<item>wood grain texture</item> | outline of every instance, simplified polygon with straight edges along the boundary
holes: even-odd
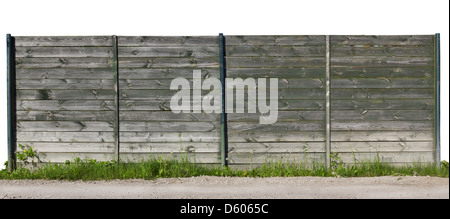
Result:
[[[104,46],[108,47],[112,45],[111,36],[15,36],[16,43],[16,47],[28,46],[49,46],[53,47],[66,46],[73,46],[77,47],[88,46],[93,46],[97,47],[100,46]]]
[[[112,68],[112,58],[70,58],[60,57],[58,58],[16,58],[16,68],[84,68]]]
[[[357,45],[372,46],[376,45],[395,46],[434,46],[433,35],[399,35],[395,36],[391,35],[365,35],[367,36],[361,35],[346,36],[344,35],[332,35],[331,38],[331,46],[342,46]]]
[[[83,57],[87,58],[102,57],[112,57],[112,51],[111,47],[16,47],[16,57],[21,58],[40,58],[47,57],[45,58],[58,57],[67,57],[65,58],[74,57]]]
[[[40,69],[27,69],[19,68],[16,73],[17,79],[113,79],[113,70],[108,68],[104,69],[99,68],[87,69],[79,68],[81,69],[66,69],[62,68],[56,69],[48,69],[44,68]]]
[[[325,46],[325,36],[313,35],[308,36],[282,35],[268,35],[264,36],[248,35],[243,35],[239,36],[226,36],[226,43],[228,46],[239,45],[262,45],[266,46],[279,45],[289,45],[310,46]]]
[[[155,46],[159,47],[164,46],[213,46],[218,46],[218,36],[118,36],[118,43],[119,47],[127,47],[131,46],[136,47],[151,47]]]
[[[79,90],[69,89],[54,90],[44,89],[34,89],[28,90],[17,90],[17,99],[20,100],[113,100],[114,91],[110,89],[83,89]]]

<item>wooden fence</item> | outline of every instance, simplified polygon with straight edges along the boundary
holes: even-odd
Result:
[[[83,159],[137,161],[156,157],[179,158],[184,156],[197,163],[221,164],[221,156],[227,157],[226,165],[254,165],[281,160],[292,162],[330,162],[330,154],[338,153],[344,162],[358,162],[374,158],[378,154],[382,161],[398,164],[417,162],[433,163],[439,161],[439,64],[439,35],[434,35],[392,36],[224,36],[167,37],[149,36],[138,36],[8,37],[10,93],[8,100],[10,161],[13,158],[18,144],[33,146],[39,153],[42,161],[58,163],[78,157]],[[178,91],[169,89],[171,81],[178,77],[192,79],[194,70],[201,70],[202,79],[212,77],[219,78],[221,70],[229,78],[278,78],[278,121],[273,124],[259,124],[259,113],[227,114],[225,134],[221,133],[221,113],[173,113],[170,109],[170,99]],[[192,91],[194,102],[198,93],[205,94],[208,90]]]

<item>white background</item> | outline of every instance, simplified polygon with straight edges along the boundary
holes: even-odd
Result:
[[[449,161],[448,115],[449,91],[449,0],[429,0],[425,1],[409,0],[379,0],[375,1],[345,0],[341,1],[333,0],[296,1],[278,0],[271,1],[261,0],[255,1],[233,0],[188,0],[140,1],[136,0],[116,1],[112,0],[102,1],[91,0],[63,1],[42,0],[36,1],[13,0],[0,2],[0,153],[0,169],[7,158],[7,147],[6,38],[7,33],[17,36],[24,35],[34,36],[49,35],[210,35],[221,33],[228,35],[292,35],[404,35],[441,33],[442,71],[441,112],[442,146],[442,159]]]

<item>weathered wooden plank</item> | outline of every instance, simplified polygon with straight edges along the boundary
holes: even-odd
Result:
[[[351,67],[429,67],[434,65],[434,57],[382,57],[374,56],[376,57],[363,56],[341,57],[331,56],[331,63],[332,67],[342,67],[346,66]]]
[[[425,47],[411,46],[409,47],[331,47],[331,55],[334,56],[394,56],[398,57],[402,56],[409,57],[413,57],[417,56],[424,57],[434,57],[434,51],[433,47]]]
[[[314,67],[323,67],[325,64],[325,57],[226,57],[227,68],[259,68],[263,67],[270,68],[293,68]]]
[[[78,57],[86,57],[90,58],[97,57],[112,57],[112,47],[16,47],[16,57],[21,58],[25,57],[26,58],[30,58],[53,57],[63,57],[67,58]]]
[[[218,46],[202,46],[200,45],[195,47],[191,46],[181,46],[175,47],[171,46],[167,47],[119,47],[119,58],[126,57],[178,57],[195,58],[214,57],[218,57]]]
[[[120,131],[120,138],[121,142],[143,142],[162,143],[166,143],[195,142],[208,142],[206,143],[220,142],[220,131],[210,132],[152,132],[143,132],[139,131],[133,132]]]
[[[106,79],[20,79],[16,81],[16,88],[19,89],[113,89],[114,80]]]
[[[91,121],[111,121],[115,119],[115,115],[113,111],[89,111],[83,110],[85,111],[16,111],[17,120],[21,121],[72,121],[76,120]]]
[[[114,147],[114,143],[101,143],[95,142],[73,143],[51,142],[17,142],[20,144],[31,146],[35,148],[39,153],[39,154],[44,153],[109,153],[113,152]]]
[[[130,143],[122,142],[120,146],[120,152],[123,153],[219,153],[220,151],[219,149],[220,145],[218,142],[214,143],[206,143],[190,142],[168,143],[153,143],[149,142],[139,143]]]
[[[402,79],[392,78],[394,79],[386,78],[383,79],[333,79],[331,82],[331,88],[384,88],[388,89],[393,88],[434,88],[434,79]]]
[[[366,110],[377,109],[390,110],[388,109],[397,110],[430,110],[434,109],[434,100],[430,99],[416,99],[418,100],[413,99],[405,100],[401,99],[397,100],[388,100],[376,99],[374,100],[332,100],[331,105],[332,109],[336,110],[347,109],[362,109]]]
[[[249,77],[258,78],[276,78],[280,77],[287,78],[325,78],[325,68],[318,67],[316,68],[303,68],[258,68],[257,69],[251,68],[227,68],[227,77],[238,78],[236,77],[245,78]]]
[[[66,58],[62,57],[60,58],[16,58],[16,68],[74,68],[112,68],[112,58]]]
[[[277,121],[299,121],[297,122],[306,121],[320,121],[325,120],[325,112],[323,111],[279,111],[278,114]],[[241,122],[248,121],[259,121],[259,119],[261,115],[260,113],[231,113],[227,115],[228,122],[229,121]]]
[[[331,110],[331,120],[336,121],[342,120],[343,121],[358,120],[373,121],[377,120],[390,121],[432,121],[434,118],[434,112],[431,110],[368,110],[361,109],[357,110]]]
[[[154,80],[140,79],[124,79],[119,81],[121,89],[165,89],[165,90],[169,89],[173,79],[158,79]],[[289,88],[324,88],[324,79],[316,78],[318,79],[311,79],[283,78],[279,78],[278,83],[278,89]],[[192,86],[192,79],[188,78],[188,79]],[[255,84],[257,86],[257,80]],[[19,84],[22,80],[18,82]]]
[[[425,152],[419,151],[421,152],[381,152],[377,153],[371,152],[349,153],[343,153],[345,152],[340,153],[341,160],[345,163],[349,164],[352,163],[357,163],[376,162],[377,158],[381,163],[388,163],[392,164],[399,163],[430,163],[434,161],[433,154],[432,152]]]
[[[120,71],[121,76],[119,77],[122,79],[173,79],[178,77],[187,78],[193,78],[193,69],[177,68],[157,68],[145,69],[125,68],[121,68]],[[212,77],[219,78],[219,68],[198,68],[197,70],[201,70],[201,75],[202,79]]]
[[[32,132],[24,132],[22,131],[17,133],[17,137],[18,141],[23,142],[55,142],[59,143],[64,142],[74,142],[72,143],[81,142],[87,143],[92,142],[99,142],[114,143],[114,132],[54,132],[56,131],[50,132],[46,131]],[[33,146],[33,143],[30,144]]]
[[[184,121],[188,122],[190,121],[194,122],[199,121],[219,121],[221,115],[213,113],[182,113],[176,114],[170,111],[121,111],[119,116],[121,121],[170,121],[174,122],[179,121]]]
[[[16,72],[17,79],[88,79],[86,78],[93,79],[113,79],[113,74],[112,69],[95,69],[97,68],[91,69],[44,69],[27,69],[19,68]]]
[[[78,131],[82,132],[95,131],[113,131],[113,125],[111,122],[97,121],[17,121],[17,131]]]
[[[335,121],[331,123],[331,127],[333,131],[341,131],[346,130],[351,131],[355,130],[356,131],[367,131],[372,130],[379,131],[377,130],[410,131],[429,131],[433,129],[433,122],[429,121]]]
[[[56,90],[41,89],[37,90],[17,90],[17,99],[20,100],[113,100],[114,91],[112,89],[108,89],[104,90],[105,89],[96,90],[98,89],[86,90],[74,90],[70,89],[64,90]]]
[[[137,58],[131,58],[127,57],[119,59],[119,68],[219,68],[219,62],[218,57],[192,58],[141,58],[143,57]]]
[[[64,162],[69,161],[73,162],[76,158],[78,158],[82,160],[93,159],[97,161],[110,161],[115,160],[114,153],[109,153],[103,152],[95,153],[91,152],[89,153],[77,152],[61,153],[45,152],[41,152],[43,153],[39,153],[40,159],[42,162],[47,163],[49,162],[54,163],[66,163]]]
[[[411,99],[432,99],[434,96],[434,89],[396,89],[390,88],[392,89],[332,89],[331,96],[333,101],[341,99],[369,99],[373,100],[380,99],[400,99],[404,100]]]
[[[330,139],[334,142],[344,141],[345,142],[363,142],[361,141],[369,142],[374,141],[372,142],[391,141],[397,142],[416,141],[433,141],[434,136],[432,131],[393,131],[386,130],[382,131],[334,131]]]
[[[314,46],[325,46],[325,36],[313,35],[305,35],[301,36],[297,35],[298,36],[292,35],[268,35],[264,36],[248,35],[244,36],[244,35],[240,36],[236,35],[237,36],[226,36],[226,42],[227,46],[238,45],[262,45],[266,46],[273,45],[281,45]]]
[[[316,46],[249,46],[227,46],[226,49],[227,57],[258,57],[273,56],[290,57],[295,56],[293,57],[306,56],[325,56],[325,48]]]
[[[402,68],[400,67],[366,68],[360,68],[338,67],[333,67],[331,70],[332,79],[341,78],[432,78],[434,74],[434,67],[420,67],[410,68],[406,67]]]
[[[218,46],[218,36],[118,36],[118,43],[119,47],[136,46],[144,47],[157,46],[197,46],[195,45],[202,46]]]
[[[278,109],[279,111],[290,110],[324,110],[325,108],[325,101],[323,100],[284,100],[282,99],[278,101]],[[229,105],[233,105],[234,110],[232,111],[236,113],[236,109],[239,109],[244,108],[246,113],[249,102],[247,101],[240,101],[236,100],[232,102],[229,101],[231,100],[227,100],[226,104]],[[257,100],[251,102],[254,106],[258,106]]]
[[[179,92],[176,90],[124,90],[126,89],[120,91],[120,98],[123,100],[158,100],[165,101],[169,103],[172,96]],[[324,89],[278,89],[278,99],[282,100],[285,99],[294,99],[315,100],[320,100],[325,98],[325,94]],[[207,94],[211,91],[202,91],[202,96]],[[247,91],[245,91],[243,96],[247,96]],[[267,95],[267,99],[269,99],[269,95]],[[194,96],[190,94],[191,98]]]
[[[242,122],[228,122],[228,133],[239,132],[277,132],[296,131],[300,132],[305,131],[325,131],[325,126],[324,122],[319,122],[306,121],[302,122],[279,122],[269,125],[256,123]]]
[[[325,142],[278,142],[274,143],[260,142],[256,143],[246,142],[244,143],[229,143],[228,151],[229,155],[236,153],[296,153],[319,152],[325,152]]]
[[[76,47],[85,46],[93,46],[97,47],[104,46],[111,46],[112,41],[110,36],[15,36],[16,43],[16,47],[28,46],[50,46],[54,47],[59,46],[78,46]]]
[[[114,110],[115,106],[114,101],[110,100],[17,100],[17,109],[19,110],[32,111],[36,110],[53,111],[62,110],[60,111],[69,110]]]
[[[425,142],[406,142],[400,141],[402,142],[332,142],[332,148],[331,148],[333,152],[374,152],[372,153],[381,152],[433,152],[433,141]]]
[[[230,132],[228,135],[228,139],[230,143],[261,142],[300,142],[304,141],[309,142],[325,142],[325,133],[322,131],[287,131],[283,132]]]
[[[159,132],[163,131],[172,132],[178,132],[182,131],[191,132],[210,132],[219,130],[219,122],[154,122],[132,121],[122,121],[120,125],[120,131],[155,131]]]
[[[120,153],[120,157],[121,161],[125,162],[134,163],[144,161],[159,159],[168,160],[187,161],[191,163],[200,164],[220,164],[220,160],[219,153],[187,153],[182,153]]]
[[[324,163],[325,159],[325,153],[317,152],[313,153],[308,153],[238,153],[230,154],[228,158],[228,164],[254,164],[256,165],[261,164],[278,163],[283,162],[281,163],[303,164],[320,163]]]
[[[346,35],[337,35],[335,36],[331,36],[331,45],[334,46],[362,45],[367,46],[381,45],[392,46],[434,46],[433,35],[383,35],[374,36],[364,35],[354,35],[350,36]]]

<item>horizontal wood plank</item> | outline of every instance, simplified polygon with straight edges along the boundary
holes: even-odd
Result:
[[[381,130],[404,131],[431,131],[434,127],[433,122],[429,121],[369,121],[371,122],[363,121],[335,121],[331,123],[331,127],[332,131],[342,131],[346,130],[351,131],[355,130],[356,131],[367,131],[374,130],[376,131]]]
[[[74,46],[78,47],[83,46],[93,46],[97,47],[102,46],[112,46],[112,36],[15,36],[15,41],[16,47],[28,46],[35,46],[33,47],[42,46],[53,46],[51,47],[60,46]]]
[[[167,143],[154,143],[149,142],[145,143],[121,143],[121,153],[220,153],[220,143],[209,143],[189,142]]]
[[[325,36],[315,35],[267,35],[263,36],[251,35],[234,35],[230,36],[226,36],[226,45],[266,45],[264,46],[273,45],[288,45],[309,46],[325,46]]]
[[[61,110],[59,111],[72,110],[114,110],[115,108],[114,101],[110,100],[18,100],[17,103],[17,109],[25,111],[41,111],[39,110],[48,111],[54,111]]]
[[[432,35],[377,35],[354,35],[350,36],[346,35],[334,35],[330,37],[330,42],[331,46],[337,46],[358,45],[362,45],[371,46],[376,45],[399,46],[434,46],[434,36]]]
[[[412,46],[410,47],[331,47],[331,56],[394,56],[399,57],[403,56],[408,57],[416,57],[414,56],[423,57],[434,57],[434,48],[430,46],[428,47],[422,47]]]
[[[120,68],[120,79],[174,79],[180,77],[190,79],[188,78],[193,78],[193,69],[179,68],[154,68],[146,69],[148,68],[143,69],[129,68]],[[202,79],[212,77],[219,78],[219,68],[199,68],[194,70],[200,70]]]
[[[30,90],[17,90],[16,96],[18,100],[113,100],[115,92],[111,89],[99,89],[101,90],[93,89],[91,90],[87,89],[79,90],[67,89],[59,90],[37,89],[37,90],[34,89]]]
[[[430,99],[405,100],[386,100],[379,99],[375,100],[332,100],[331,105],[332,109],[336,110],[347,109],[360,109],[369,110],[373,109],[388,110],[430,110],[434,109],[434,100]]]
[[[29,144],[33,147],[33,143],[38,142],[54,142],[59,143],[64,142],[81,143],[99,142],[114,143],[114,132],[77,132],[79,131],[71,132],[45,131],[35,131],[27,132],[21,131],[17,133],[17,140],[20,142],[33,142]]]
[[[304,68],[301,67],[297,68],[227,68],[227,77],[238,78],[238,77],[243,78],[251,77],[256,78],[276,78],[280,77],[287,78],[325,78],[325,68],[320,67],[314,68]]]
[[[16,113],[18,121],[72,121],[76,120],[91,121],[113,121],[116,117],[113,111],[89,111],[83,110],[85,111],[17,111]]]
[[[299,121],[297,122],[306,121],[320,121],[325,120],[325,111],[279,111],[278,114],[277,121]],[[228,121],[242,122],[249,121],[259,121],[260,117],[263,116],[268,116],[266,115],[262,115],[259,113],[230,113],[232,114],[227,114],[227,117]]]
[[[113,131],[113,122],[97,121],[17,121],[17,131],[77,131],[81,132],[96,131]]]
[[[427,142],[331,142],[331,150],[334,152],[374,152],[372,153],[381,152],[431,152],[434,150],[433,141]]]
[[[118,47],[126,47],[131,46],[135,47],[137,46],[141,47],[160,46],[192,46],[196,45],[205,46],[218,46],[219,41],[218,40],[218,36],[118,36]]]
[[[113,89],[114,81],[109,79],[20,79],[16,81],[16,89]]]
[[[309,142],[325,142],[325,133],[322,131],[300,131],[292,130],[294,131],[276,132],[266,132],[262,131],[248,132],[250,131],[244,132],[228,132],[228,139],[230,143],[263,142],[300,142],[304,141]]]
[[[231,157],[235,153],[297,153],[318,152],[325,152],[325,142],[279,142],[275,143],[259,142],[257,143],[248,142],[244,143],[228,143],[228,152]]]
[[[17,143],[33,147],[40,153],[38,154],[45,153],[113,153],[114,147],[114,143],[103,143],[93,142],[85,143],[87,142],[81,143],[73,143],[51,142],[19,142]]]
[[[220,142],[220,131],[210,132],[175,132],[143,131],[125,131],[121,130],[120,134],[120,138],[121,142],[143,142],[162,143],[166,143],[195,142],[205,142],[209,143],[216,142]]]
[[[16,68],[26,68],[24,69],[31,68],[84,68],[82,69],[89,68],[113,68],[113,62],[112,58],[66,58],[62,57],[60,58],[16,58]]]
[[[388,89],[393,88],[434,88],[434,80],[430,79],[400,79],[394,78],[395,79],[386,78],[383,79],[335,79],[331,80],[330,86],[333,90],[333,88],[384,88]]]
[[[360,68],[338,67],[332,67],[331,70],[331,79],[344,78],[391,78],[389,79],[398,78],[432,78],[434,75],[434,67],[417,67],[413,68],[403,67],[405,68],[399,67],[391,67],[369,68]]]
[[[190,121],[194,122],[199,121],[219,121],[220,115],[212,113],[182,113],[176,114],[170,111],[120,111],[119,117],[121,121],[173,121],[171,122],[184,121],[188,122]]]
[[[132,58],[127,57],[119,59],[119,68],[219,68],[219,62],[218,57],[192,58],[136,58]]]
[[[219,53],[218,46],[202,46],[200,45],[195,47],[189,46],[181,46],[175,47],[171,46],[165,47],[121,47],[118,48],[118,58],[127,57],[178,57],[195,58],[214,57],[218,57]]]
[[[172,132],[178,132],[182,131],[191,132],[211,132],[219,130],[219,122],[153,122],[131,121],[122,121],[120,124],[120,131],[155,131],[159,132],[163,131]]]
[[[277,132],[296,131],[300,132],[305,131],[325,131],[325,124],[322,122],[317,122],[305,121],[300,123],[298,122],[278,122],[270,125],[264,124],[244,122],[228,122],[228,133],[239,132]]]
[[[227,57],[297,57],[304,56],[311,57],[317,56],[321,57],[325,56],[325,47],[311,46],[226,46],[226,53]]]
[[[357,120],[374,121],[378,120],[385,121],[432,121],[434,118],[434,112],[430,110],[367,110],[362,109],[358,110],[331,110],[331,121],[348,121]]]
[[[434,98],[434,89],[397,89],[393,88],[387,89],[337,89],[332,89],[330,94],[333,102],[336,100],[362,99],[372,100],[383,99],[399,99],[403,100],[414,99],[430,99]]]
[[[325,66],[325,57],[226,57],[226,62],[227,68],[263,68],[261,67],[270,68],[292,68],[313,67],[321,67]]]
[[[398,142],[415,141],[433,141],[434,135],[432,131],[391,131],[387,130],[381,131],[355,131],[349,130],[351,131],[333,131],[331,138],[332,142],[337,142],[341,141],[348,142],[380,142],[385,141],[383,142],[390,141]]]
[[[109,47],[16,47],[16,58],[25,58],[60,57],[70,58],[75,57],[81,58],[106,57],[113,57],[112,48],[111,46]]]
[[[434,66],[434,57],[379,57],[357,56],[350,57],[331,57],[331,68],[338,67],[342,67],[346,66],[351,67],[429,67]]]

